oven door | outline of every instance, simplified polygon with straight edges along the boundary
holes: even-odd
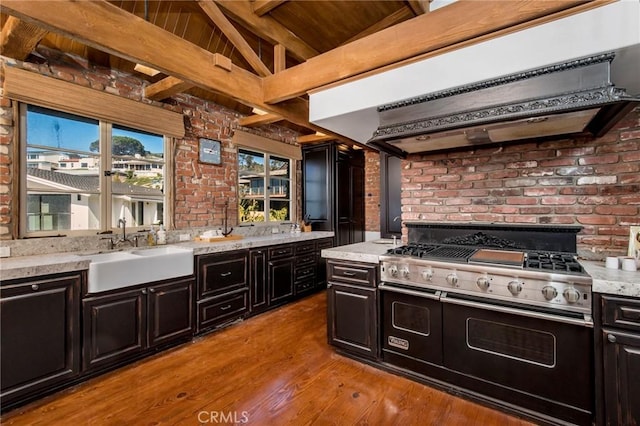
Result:
[[[414,290],[382,282],[379,286],[382,302],[382,338],[383,360],[389,361],[389,355],[396,360],[393,354],[442,365],[442,306],[439,300],[440,292],[425,290]]]
[[[593,411],[593,334],[592,323],[583,317],[562,316],[515,306],[498,305],[481,299],[443,293],[444,353],[444,366],[454,370],[499,385],[492,387],[501,395],[492,395],[509,402],[578,423],[591,418]]]

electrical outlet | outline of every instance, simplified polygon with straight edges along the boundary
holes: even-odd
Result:
[[[0,247],[0,257],[10,257],[10,247]]]
[[[275,227],[272,227],[272,234],[279,234],[279,228]]]
[[[190,239],[191,239],[189,234],[180,234],[179,237],[179,241],[190,241]]]

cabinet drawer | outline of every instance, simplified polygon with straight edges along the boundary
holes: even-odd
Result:
[[[232,319],[241,317],[248,310],[247,297],[247,292],[245,291],[230,295],[199,302],[197,311],[198,319],[198,332]]]
[[[313,279],[306,279],[295,284],[296,294],[297,295],[304,294],[304,293],[312,291],[315,287]]]
[[[296,264],[298,265],[302,265],[311,264],[315,262],[316,258],[315,254],[311,253],[312,254],[308,254],[296,257]]]
[[[198,285],[198,300],[221,295],[236,290],[244,288],[248,288],[248,252],[237,252],[232,254],[199,256],[198,261],[199,268]]]
[[[331,281],[335,281],[359,285],[369,287],[376,287],[376,275],[377,265],[354,263],[338,262],[330,260],[327,262],[328,270],[328,279]]]
[[[310,278],[313,278],[315,274],[315,266],[316,265],[313,264],[306,266],[297,266],[295,270],[295,280],[296,282]]]
[[[297,256],[309,253],[310,254],[314,252],[315,250],[315,242],[311,241],[312,242],[299,243],[295,248],[295,252]]]
[[[602,320],[604,325],[627,329],[631,330],[640,331],[640,300],[630,299],[618,297],[602,296],[602,308],[603,316]]]
[[[317,242],[318,253],[319,251],[319,254],[321,250],[333,247],[333,239],[324,239]]]
[[[272,260],[291,257],[294,255],[294,245],[281,245],[283,246],[269,247],[269,259]]]

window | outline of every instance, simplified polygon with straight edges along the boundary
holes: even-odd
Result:
[[[286,221],[292,220],[292,188],[291,167],[293,160],[259,152],[240,149],[238,153],[239,219],[240,223],[247,222]]]
[[[119,219],[124,218],[131,227],[163,223],[165,175],[165,140],[163,136],[120,126],[104,121],[92,119],[35,106],[23,104],[21,108],[21,143],[24,168],[22,179],[23,183],[21,233],[26,236],[96,232],[109,230],[116,227]]]

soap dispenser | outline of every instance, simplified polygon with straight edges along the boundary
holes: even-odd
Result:
[[[158,231],[157,232],[157,243],[158,245],[162,245],[166,244],[166,232],[162,224],[160,227]]]

